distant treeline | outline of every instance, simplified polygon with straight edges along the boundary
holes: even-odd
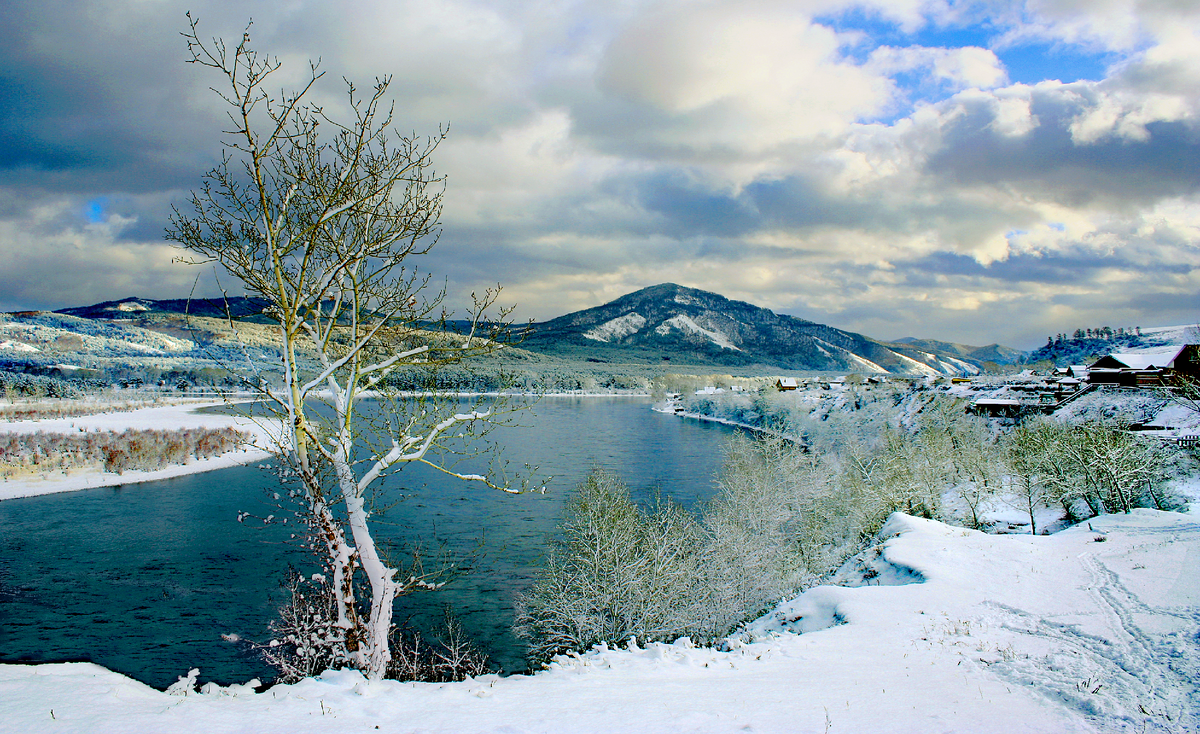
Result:
[[[1107,327],[1099,329],[1077,329],[1073,335],[1059,334],[1049,338],[1047,343],[1030,354],[1027,363],[1048,361],[1060,366],[1075,364],[1083,364],[1122,348],[1133,348],[1141,345],[1140,326],[1129,329],[1120,329],[1115,331]]]
[[[489,392],[513,391],[525,392],[650,391],[651,379],[647,376],[610,372],[602,369],[574,368],[570,366],[560,366],[508,368],[497,366],[454,365],[430,370],[414,369],[398,372],[387,380],[387,388],[404,391]]]

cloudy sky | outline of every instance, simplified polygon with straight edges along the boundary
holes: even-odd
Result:
[[[670,280],[883,339],[912,336],[1033,348],[1050,334],[1082,327],[1180,324],[1200,321],[1200,4],[1193,0],[853,1],[421,0],[247,2],[150,0],[60,2],[0,4],[0,310],[66,307],[128,296],[181,297],[197,277],[211,294],[213,273],[172,262],[179,253],[162,239],[167,216],[217,160],[222,110],[208,87],[219,80],[186,61],[185,9],[201,19],[201,33],[237,39],[251,14],[253,40],[300,80],[311,57],[328,72],[317,99],[337,100],[341,75],[364,83],[390,73],[402,128],[427,133],[448,122],[452,133],[435,160],[447,180],[443,240],[422,265],[447,280],[453,298],[498,280],[521,318],[543,319],[602,303],[641,287]]]

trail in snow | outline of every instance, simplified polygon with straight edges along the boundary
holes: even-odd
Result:
[[[1107,629],[1107,634],[1089,633],[1076,624],[1054,622],[1003,604],[992,604],[1001,614],[1003,628],[1036,640],[1045,653],[1002,659],[995,669],[1002,677],[1032,688],[1103,723],[1106,729],[1117,731],[1200,731],[1200,645],[1196,639],[1200,623],[1200,606],[1163,607],[1146,604],[1121,581],[1120,577],[1089,551],[1078,557],[1089,578],[1087,589],[1094,603],[1097,617]]]

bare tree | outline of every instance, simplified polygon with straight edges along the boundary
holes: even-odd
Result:
[[[1036,517],[1037,510],[1058,498],[1054,485],[1043,479],[1043,474],[1053,470],[1053,457],[1046,454],[1055,450],[1055,425],[1043,420],[1024,424],[1006,436],[1003,445],[1005,462],[1007,466],[1010,492],[1009,501],[1013,506],[1027,513],[1030,520],[1031,534],[1036,535],[1038,529]]]
[[[307,81],[298,91],[273,93],[266,88],[281,62],[252,48],[249,27],[232,49],[219,39],[202,40],[189,13],[188,61],[216,71],[222,80],[214,90],[229,106],[223,160],[204,177],[202,188],[191,197],[189,214],[175,210],[167,236],[192,253],[191,262],[216,262],[243,283],[248,293],[267,299],[283,345],[282,375],[273,379],[249,366],[246,378],[264,393],[284,426],[277,450],[299,480],[302,508],[329,573],[335,620],[331,634],[335,661],[381,678],[388,668],[393,600],[400,594],[430,585],[425,573],[401,574],[381,555],[371,531],[370,493],[385,474],[410,463],[423,463],[462,479],[510,492],[518,489],[490,474],[462,473],[455,468],[471,438],[495,423],[499,409],[476,402],[464,410],[421,401],[383,400],[379,411],[363,409],[362,399],[384,393],[397,378],[497,350],[504,335],[506,310],[489,319],[499,288],[474,296],[465,334],[446,330],[445,292],[428,288],[430,279],[411,265],[412,259],[427,253],[438,239],[444,180],[431,168],[431,157],[447,133],[427,138],[401,135],[393,129],[393,109],[385,103],[389,77],[379,78],[365,97],[347,80],[348,121],[342,122],[305,98],[324,74],[312,63]],[[357,582],[365,578],[371,594],[369,606],[356,599]],[[375,426],[365,427],[363,414],[374,415]]]

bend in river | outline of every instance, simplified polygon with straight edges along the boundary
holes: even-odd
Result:
[[[269,639],[267,625],[283,595],[279,585],[290,564],[306,572],[318,570],[291,537],[295,524],[262,524],[261,517],[284,514],[269,499],[279,482],[264,463],[153,482],[0,502],[0,662],[90,660],[163,689],[193,666],[201,669],[200,679],[225,684],[272,676],[248,643]],[[554,479],[547,493],[512,496],[413,466],[387,479],[379,499],[391,508],[376,526],[380,543],[399,561],[419,547],[429,563],[444,559],[459,566],[459,573],[440,591],[406,596],[398,602],[396,620],[429,632],[451,608],[468,632],[508,673],[524,669],[523,647],[510,630],[516,596],[528,587],[561,510],[576,484],[595,466],[618,473],[643,501],[659,491],[688,507],[711,496],[730,428],[652,412],[645,398],[545,398],[519,419],[524,427],[499,429],[491,436],[515,465],[529,463]],[[239,525],[238,512],[252,513]]]

